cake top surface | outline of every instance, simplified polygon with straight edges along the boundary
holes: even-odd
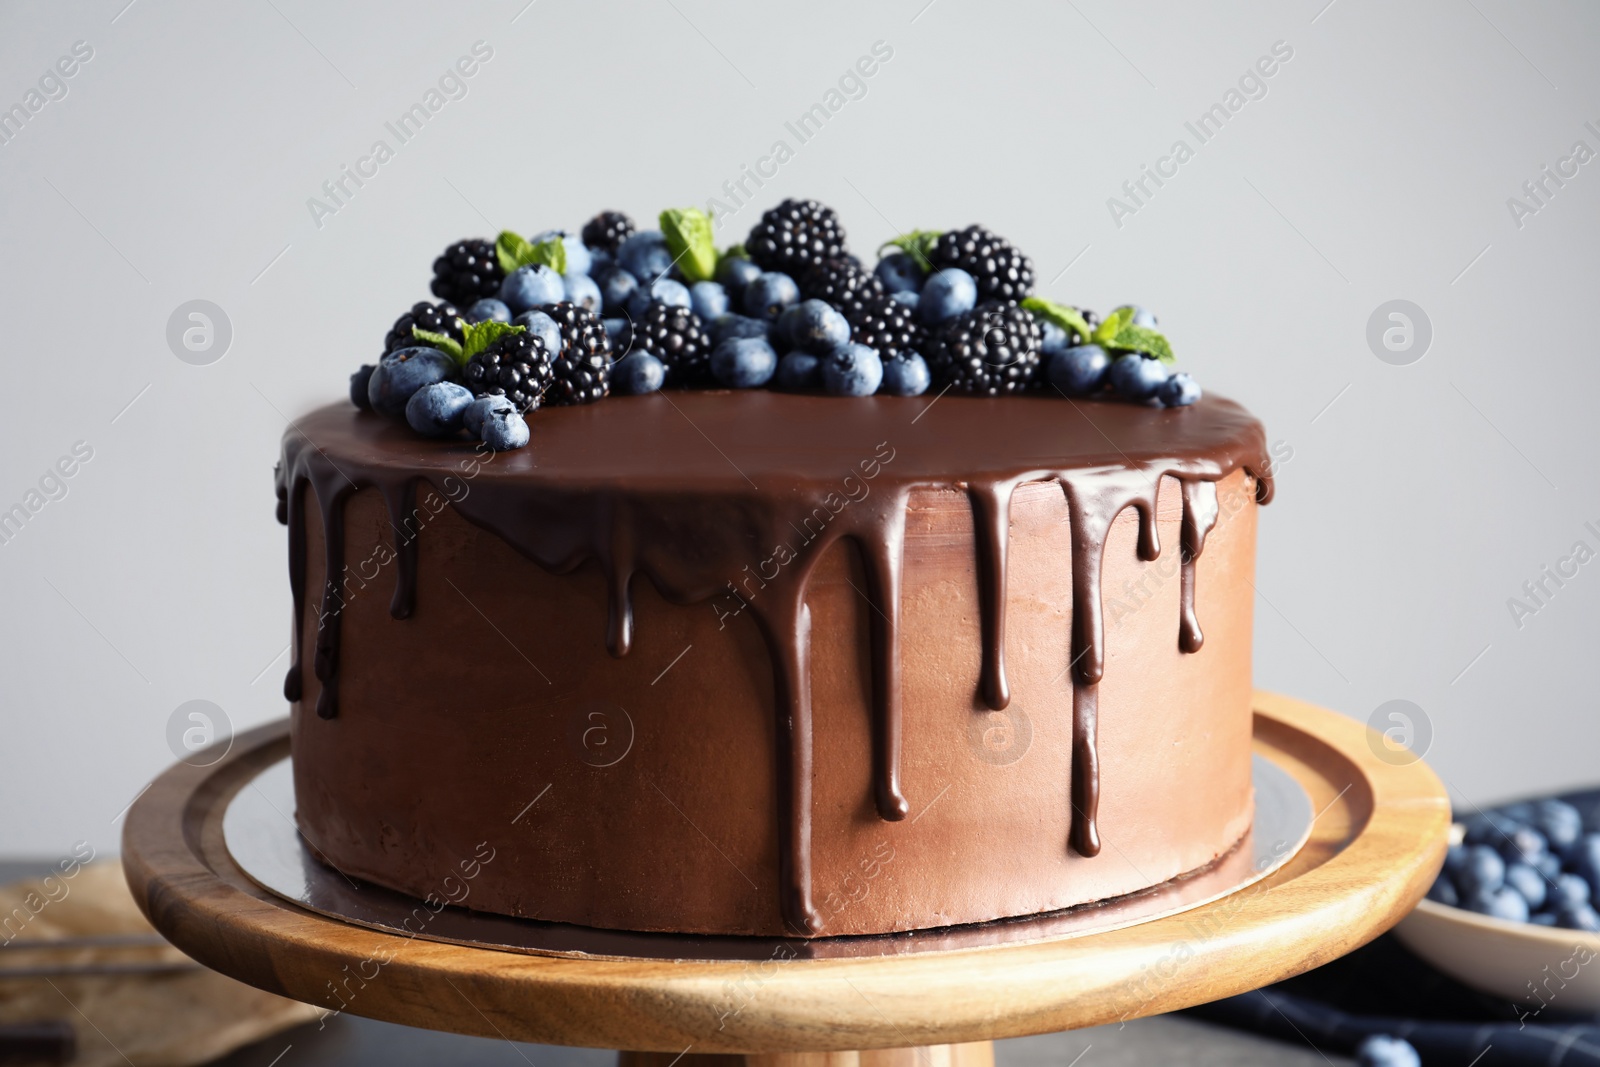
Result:
[[[340,403],[317,410],[285,432],[290,452],[309,443],[339,464],[352,464],[363,472],[441,477],[471,469],[474,477],[564,489],[604,488],[712,493],[781,490],[789,484],[835,482],[876,458],[882,466],[880,477],[899,484],[960,485],[971,481],[1022,480],[1093,468],[1183,469],[1219,477],[1246,468],[1266,487],[1270,468],[1261,424],[1236,402],[1209,394],[1192,407],[1164,409],[1125,404],[1086,404],[1051,396],[918,398],[870,397],[843,403],[829,397],[768,391],[709,391],[663,392],[541,412],[527,448],[497,455],[465,439],[447,443],[420,438],[403,425]]]

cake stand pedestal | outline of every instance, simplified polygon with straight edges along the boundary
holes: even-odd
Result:
[[[854,1067],[991,1067],[993,1039],[1080,1028],[1166,1012],[1254,989],[1315,967],[1367,942],[1399,921],[1423,895],[1442,862],[1451,813],[1442,784],[1423,762],[1386,762],[1384,740],[1361,723],[1305,703],[1260,692],[1255,696],[1255,749],[1303,785],[1317,814],[1307,843],[1283,868],[1231,895],[1165,918],[1066,939],[918,954],[767,962],[574,958],[522,954],[399,936],[310,913],[260,888],[243,873],[225,848],[221,819],[228,802],[261,768],[283,758],[288,742],[285,722],[239,736],[227,756],[208,767],[174,766],[152,784],[126,816],[122,856],[133,896],[158,930],[193,959],[248,984],[328,1009],[438,1030],[532,1042],[621,1049],[621,1067],[696,1067]]]

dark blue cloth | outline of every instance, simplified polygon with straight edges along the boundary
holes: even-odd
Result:
[[[1387,935],[1333,963],[1267,988],[1189,1009],[1190,1015],[1298,1044],[1308,1044],[1322,1051],[1352,1056],[1361,1039],[1374,1033],[1402,1037],[1416,1047],[1425,1065],[1448,1064],[1454,1067],[1600,1067],[1600,1016],[1559,1012],[1556,1001],[1541,1010],[1481,994],[1449,979]]]

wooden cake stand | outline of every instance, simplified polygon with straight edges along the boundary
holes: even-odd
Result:
[[[234,863],[223,842],[222,816],[229,799],[261,768],[282,759],[288,746],[285,723],[237,737],[228,756],[206,768],[176,765],[157,779],[129,811],[122,859],[133,894],[152,923],[180,949],[203,964],[259,988],[327,1008],[426,1028],[531,1042],[622,1049],[622,1067],[696,1067],[703,1056],[731,1065],[731,1054],[780,1067],[988,1067],[994,1039],[1079,1028],[1162,1013],[1254,989],[1333,960],[1395,925],[1424,894],[1442,862],[1451,815],[1441,781],[1421,762],[1393,763],[1379,757],[1385,742],[1357,721],[1283,696],[1256,694],[1255,749],[1304,787],[1317,814],[1308,842],[1286,865],[1247,888],[1182,913],[1115,930],[1059,940],[920,954],[750,962],[572,958],[530,955],[399,936],[317,915],[261,889]]]

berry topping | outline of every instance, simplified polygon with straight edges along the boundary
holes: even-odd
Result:
[[[562,337],[562,347],[553,364],[555,382],[545,401],[555,405],[571,405],[593,403],[605,398],[609,392],[610,369],[613,353],[609,337],[601,320],[593,313],[568,301],[545,305],[541,310],[555,321]]]
[[[459,307],[467,307],[482,297],[492,297],[497,294],[504,274],[498,261],[494,244],[484,239],[463,239],[450,246],[433,262],[434,275],[431,290],[435,296]]]
[[[1009,243],[981,226],[973,225],[964,229],[943,233],[935,242],[930,257],[935,267],[957,267],[969,273],[977,283],[980,299],[996,298],[1019,301],[1031,293],[1034,277],[1031,260]]]
[[[936,384],[958,393],[993,397],[1025,391],[1035,383],[1040,362],[1041,332],[1033,316],[1013,302],[990,301],[947,322],[935,333],[926,356]]]
[[[459,342],[463,339],[458,320],[462,317],[455,306],[447,302],[433,303],[423,301],[413,305],[411,309],[397,318],[385,339],[383,352],[387,353],[400,348],[410,347],[418,343],[414,330],[420,329],[430,333],[447,335]]]
[[[665,373],[665,385],[680,388],[711,384],[709,359],[711,347],[711,336],[702,319],[688,308],[653,302],[634,323],[634,349],[649,352],[662,362]]]
[[[635,232],[635,225],[632,219],[624,213],[616,211],[604,211],[588,221],[582,228],[581,235],[583,243],[592,249],[601,249],[614,254],[621,243]]]
[[[463,370],[463,379],[467,388],[476,396],[502,394],[521,412],[536,410],[555,381],[554,357],[538,334],[526,330],[502,335],[468,360]]]
[[[766,212],[752,229],[745,245],[749,259],[764,270],[782,272],[797,276],[816,263],[845,254],[845,234],[834,211],[816,201],[788,199]]]
[[[854,320],[853,339],[877,350],[885,357],[891,353],[909,350],[923,351],[928,341],[927,330],[917,321],[916,310],[890,295],[882,295],[868,301]]]
[[[863,312],[868,302],[885,294],[882,284],[877,277],[849,258],[841,257],[823,261],[810,267],[801,279],[801,292],[805,298],[825,301],[839,310],[852,322]]]

